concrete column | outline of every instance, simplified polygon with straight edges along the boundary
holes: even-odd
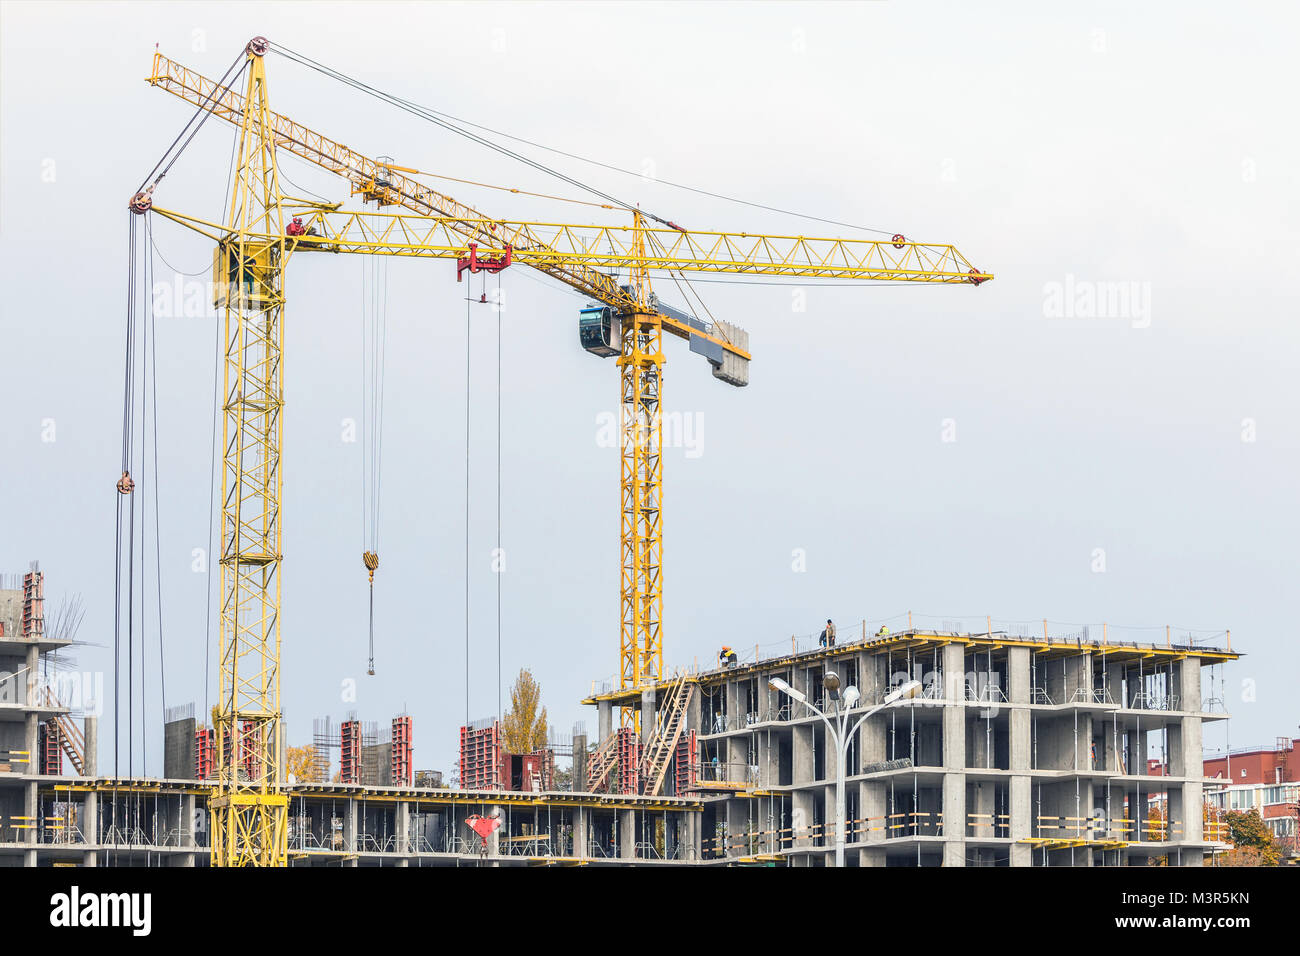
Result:
[[[792,783],[795,787],[812,783],[815,765],[814,758],[814,728],[810,723],[792,727]]]
[[[1129,696],[1125,691],[1123,680],[1124,676],[1124,664],[1106,663],[1105,668],[1107,689],[1113,702],[1125,708],[1130,705]]]
[[[93,791],[88,791],[85,796],[80,823],[83,841],[90,845],[98,845],[98,794]],[[83,866],[91,867],[98,866],[98,853],[94,850],[87,850],[83,855]]]
[[[969,813],[975,815],[970,818],[972,836],[979,838],[990,838],[1000,834],[994,825],[999,822],[995,818],[995,784],[991,781],[982,781],[971,784]]]
[[[98,776],[98,716],[86,716],[83,722],[83,733],[85,740],[85,751],[83,763],[84,767],[84,776],[92,778]]]
[[[1026,708],[1013,708],[1009,715],[1009,768],[1013,771],[1027,771],[1033,769],[1032,713]]]
[[[964,774],[959,772],[945,772],[943,779],[943,804],[944,866],[965,866],[966,795]]]
[[[1010,848],[1010,866],[1032,866],[1032,849],[1030,845],[1018,842],[1033,836],[1033,819],[1031,777],[1018,775],[1011,777],[1009,790],[1010,836],[1013,842]]]
[[[182,846],[192,848],[197,846],[195,831],[196,799],[194,794],[187,793],[181,796],[180,820],[178,824],[179,836]]]
[[[964,646],[960,644],[944,645],[942,652],[946,702],[943,707],[943,759],[944,773],[942,789],[943,802],[944,866],[965,866],[965,833],[966,825],[965,776],[966,756],[965,723],[966,709],[964,704],[965,688]]]
[[[343,843],[345,852],[351,854],[357,853],[357,802],[352,799],[346,799],[344,804],[343,821]],[[357,862],[355,858],[345,862],[349,866],[356,866]]]
[[[748,777],[749,733],[739,733],[724,739],[726,766],[724,770],[725,779],[735,781],[747,781]]]
[[[728,856],[740,856],[747,855],[749,851],[748,836],[749,818],[748,814],[750,801],[746,799],[737,799],[733,798],[726,801],[726,812],[728,840]]]
[[[701,830],[700,823],[702,814],[691,811],[683,814],[681,818],[682,829],[679,834],[679,840],[683,843],[682,858],[686,860],[698,860],[701,856],[700,834]]]
[[[634,859],[636,855],[636,843],[637,839],[635,810],[618,810],[619,843],[620,859]]]
[[[641,717],[641,742],[647,745],[654,735],[656,718],[656,694],[654,688],[646,688],[641,693],[640,713]]]
[[[697,686],[691,696],[687,708],[686,722],[684,730],[696,730],[698,734],[708,733],[710,729],[702,727],[702,711],[704,691],[703,686]]]
[[[791,792],[791,821],[793,844],[794,848],[804,848],[812,845],[811,829],[814,818],[814,793],[810,790],[800,790]]]
[[[886,673],[886,655],[867,653],[858,654],[858,663],[861,698],[865,705],[873,705],[881,701],[887,690],[888,675]]]
[[[404,856],[409,853],[410,837],[410,804],[405,801],[400,801],[396,804],[394,817],[395,825],[395,836],[397,852]]]
[[[976,719],[968,729],[970,738],[968,750],[970,757],[968,766],[972,769],[992,767],[993,743],[990,722],[986,719]]]
[[[1008,700],[1011,705],[1021,705],[1030,703],[1031,690],[1030,649],[1026,647],[1010,647],[1007,652],[1008,668],[1008,687],[1007,692]]]
[[[181,848],[192,850],[197,847],[194,829],[195,805],[195,795],[186,793],[180,795],[179,803],[176,810],[178,818],[177,822],[178,844]],[[196,866],[196,852],[186,852],[175,856],[174,865],[192,868]]]
[[[587,788],[587,769],[588,765],[587,756],[588,739],[585,734],[576,734],[573,739],[573,747],[572,790],[576,792],[585,792]]]
[[[1181,786],[1183,806],[1181,840],[1187,843],[1201,843],[1204,839],[1203,784],[1199,781],[1188,781]]]
[[[1104,808],[1106,815],[1106,829],[1102,835],[1109,839],[1129,839],[1129,832],[1125,829],[1132,824],[1125,824],[1120,822],[1125,815],[1124,791],[1114,787],[1109,787],[1099,793],[1097,800],[1098,805]]]
[[[887,803],[888,790],[886,782],[863,781],[858,784],[860,815],[864,821],[863,826],[867,829],[861,836],[862,841],[871,844],[884,843],[888,836]],[[883,851],[880,852],[881,862],[868,864],[864,861],[863,865],[883,865]]]
[[[1175,663],[1175,692],[1179,697],[1178,710],[1193,713],[1199,713],[1202,707],[1201,688],[1201,661],[1195,658],[1187,658]]]
[[[590,809],[586,807],[580,806],[573,809],[573,854],[579,858],[586,858],[588,854],[589,822]]]
[[[29,754],[28,774],[40,774],[42,769],[42,756],[39,750],[39,722],[36,712],[29,711],[25,714],[24,741],[24,748]],[[26,707],[34,707],[40,704],[39,679],[39,653],[36,645],[26,648],[25,699]],[[33,829],[26,831],[27,839],[36,843],[37,830]],[[33,809],[24,811],[30,815],[35,814]]]
[[[22,843],[38,844],[39,829],[37,829],[38,793],[37,783],[33,781],[23,785],[24,797],[24,814],[27,818],[24,822],[30,825],[30,828],[23,831]],[[30,865],[35,865],[34,855]]]
[[[727,726],[728,730],[743,727],[744,709],[744,698],[738,681],[730,680],[724,685],[725,703],[725,711],[727,719]]]
[[[612,717],[613,711],[612,704],[607,700],[602,700],[597,703],[598,713],[598,724],[599,742],[603,742],[610,736],[613,731],[613,721]]]
[[[1100,768],[1108,772],[1123,772],[1121,745],[1117,728],[1117,723],[1112,715],[1106,714],[1098,718],[1094,723],[1094,737],[1100,740],[1098,755]]]
[[[1091,656],[1090,652],[1086,652],[1065,659],[1064,665],[1063,688],[1064,697],[1062,702],[1069,702],[1085,697],[1078,692],[1083,690],[1090,699],[1092,687],[1092,679]]]

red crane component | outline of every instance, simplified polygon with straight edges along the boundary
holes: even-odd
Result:
[[[463,273],[467,270],[472,274],[482,271],[498,273],[512,264],[512,246],[506,243],[504,256],[479,258],[477,254],[478,243],[470,243],[468,246],[469,256],[457,258],[457,276],[458,282],[462,280]]]
[[[498,817],[485,817],[477,815],[472,815],[466,818],[466,822],[485,842],[492,833],[501,826],[502,820]]]
[[[891,241],[895,249],[902,249],[907,241],[905,236],[901,233],[892,235]]]

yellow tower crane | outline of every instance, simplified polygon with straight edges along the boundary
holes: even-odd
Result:
[[[616,358],[620,372],[621,556],[619,672],[622,690],[657,682],[663,677],[662,474],[662,334],[688,340],[691,351],[704,355],[715,377],[736,387],[748,384],[748,333],[724,321],[706,322],[660,301],[651,289],[651,273],[714,273],[764,277],[870,280],[979,285],[993,276],[975,268],[951,245],[911,242],[901,235],[879,241],[688,230],[631,207],[631,222],[613,227],[494,219],[427,186],[414,170],[364,156],[268,108],[264,57],[273,44],[258,36],[245,48],[243,93],[231,81],[213,81],[156,52],[148,82],[237,127],[234,186],[225,223],[216,223],[153,205],[155,181],[130,199],[132,211],[163,216],[213,239],[225,334],[219,701],[215,728],[239,743],[217,748],[219,769],[212,799],[212,863],[219,866],[284,865],[287,803],[280,776],[280,561],[282,356],[285,266],[296,252],[454,258],[458,273],[495,272],[517,263],[551,275],[596,301],[579,314],[580,344],[594,354]],[[339,203],[309,202],[282,194],[276,150],[292,153],[349,180],[351,194],[378,207],[401,206],[411,213],[344,210]],[[636,708],[623,709],[623,726],[639,726]]]

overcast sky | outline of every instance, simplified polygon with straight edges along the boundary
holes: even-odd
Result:
[[[632,176],[531,149],[529,155],[688,227],[871,238],[877,235],[672,189],[664,180],[786,210],[952,244],[997,280],[982,286],[768,287],[710,282],[695,285],[713,314],[748,328],[754,360],[748,389],[726,387],[679,340],[668,341],[664,407],[692,429],[665,459],[666,666],[712,661],[719,645],[778,647],[834,618],[843,633],[907,618],[983,629],[985,620],[1067,634],[1106,622],[1122,639],[1207,638],[1227,630],[1246,657],[1224,670],[1233,746],[1296,734],[1297,414],[1300,135],[1292,121],[1299,18],[1291,4],[1188,3],[1140,10],[1129,4],[899,3],[860,4],[4,4],[0,11],[0,275],[3,279],[1,570],[15,572],[40,559],[51,601],[80,592],[88,605],[77,667],[112,674],[113,486],[119,471],[128,199],[191,114],[185,103],[144,83],[154,47],[214,78],[259,34],[400,97],[637,174]],[[362,259],[301,256],[287,270],[283,606],[284,700],[291,744],[309,742],[313,717],[414,715],[417,766],[452,771],[459,723],[496,712],[496,312],[470,309],[469,701],[465,657],[466,291],[448,260],[390,262],[376,675],[367,678],[360,443],[344,441],[344,420],[361,417]],[[596,718],[577,701],[618,668],[618,456],[600,442],[599,417],[618,408],[616,366],[580,350],[574,326],[584,298],[549,278],[514,267],[503,273],[501,666],[507,682],[523,666],[537,674],[555,727]],[[192,570],[194,549],[207,549],[214,320],[201,315],[157,319],[160,566],[167,705],[205,702],[205,575]],[[272,55],[266,59],[271,107],[363,152],[448,176],[580,199],[580,191]],[[233,132],[215,120],[204,127],[157,191],[159,206],[219,219]],[[444,182],[445,190],[501,217],[623,223],[619,214]],[[154,216],[158,282],[202,282],[211,260],[210,244]],[[290,157],[285,188],[347,201],[343,182]],[[152,610],[146,623],[147,719],[159,724],[158,634]],[[161,772],[161,733],[148,743],[148,770]],[[1228,739],[1220,723],[1206,730],[1207,747]]]

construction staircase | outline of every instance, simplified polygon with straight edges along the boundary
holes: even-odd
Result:
[[[598,792],[618,763],[618,735],[616,731],[604,739],[588,761],[587,792]]]
[[[77,776],[84,776],[85,762],[85,742],[83,732],[67,714],[54,714],[45,721],[47,737],[50,741],[57,741],[67,756]],[[63,707],[53,692],[47,688],[45,692],[46,706]]]
[[[688,680],[684,673],[674,681],[659,708],[656,715],[654,733],[645,748],[642,766],[642,778],[645,783],[643,792],[647,795],[659,795],[669,765],[676,751],[686,720],[686,716],[696,685],[695,680]]]

